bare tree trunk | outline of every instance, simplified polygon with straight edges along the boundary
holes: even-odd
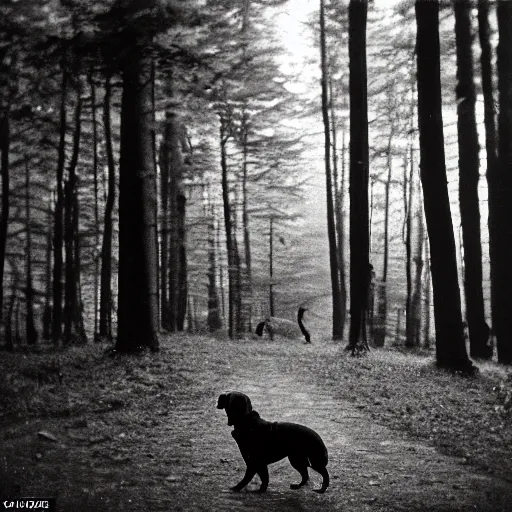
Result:
[[[92,135],[93,167],[94,206],[95,232],[95,246],[97,249],[100,245],[99,205],[98,180],[98,132],[96,96],[96,85],[95,87],[92,71],[88,75],[91,94]],[[100,264],[100,256],[95,253],[94,262],[94,293],[93,297],[94,305],[94,339],[98,338],[99,316],[98,302],[99,288]]]
[[[169,289],[168,285],[169,259],[169,240],[170,228],[169,224],[170,220],[169,215],[169,170],[170,166],[169,159],[170,149],[168,145],[170,137],[169,133],[170,127],[169,123],[166,123],[160,149],[160,183],[161,209],[162,213],[161,224],[160,265],[160,300],[161,322],[163,329],[170,330],[169,307]]]
[[[216,257],[215,234],[215,216],[213,207],[210,205],[210,214],[208,224],[208,260],[209,264],[208,275],[208,327],[210,332],[213,332],[221,328],[222,324],[220,312],[216,281]]]
[[[53,192],[50,192],[48,203],[48,219],[47,226],[48,230],[46,246],[46,275],[45,298],[45,303],[43,313],[43,339],[49,340],[51,337],[52,321],[51,294],[52,274],[52,228],[51,230],[52,221]]]
[[[411,348],[414,344],[414,320],[412,314],[412,224],[414,176],[413,151],[411,146],[410,151],[410,159],[409,176],[407,179],[407,157],[404,161],[404,195],[405,217],[405,242],[406,252],[406,274],[407,288],[406,295],[405,318],[406,323],[405,334],[406,332],[405,346]]]
[[[421,320],[422,316],[421,305],[422,290],[423,258],[424,232],[423,213],[422,208],[420,203],[418,203],[417,213],[418,229],[416,244],[416,254],[414,258],[415,270],[414,290],[411,302],[411,314],[413,343],[412,344],[419,347],[421,344]],[[419,199],[421,192],[420,188],[418,184],[417,190],[418,192],[417,196]]]
[[[64,235],[65,257],[65,294],[64,317],[65,326],[64,329],[64,343],[69,344],[78,341],[78,326],[76,323],[78,316],[79,303],[78,298],[77,267],[78,263],[75,259],[75,247],[76,239],[78,235],[75,231],[76,223],[75,218],[77,214],[75,200],[78,192],[76,171],[76,167],[78,163],[81,134],[81,115],[82,105],[81,92],[79,88],[77,92],[77,102],[75,108],[73,143],[72,153],[68,168],[68,175],[64,190],[64,214],[65,226]]]
[[[112,141],[111,122],[111,77],[107,76],[105,80],[105,92],[103,104],[103,119],[107,160],[108,176],[107,195],[105,209],[103,238],[102,242],[101,257],[100,294],[99,335],[101,339],[112,340],[112,245],[113,223],[113,213],[116,191],[114,154]]]
[[[497,324],[496,316],[499,306],[496,292],[498,285],[495,265],[496,257],[496,242],[499,236],[495,223],[496,216],[498,216],[496,195],[497,179],[497,154],[496,127],[494,111],[493,86],[492,49],[490,41],[489,10],[489,0],[478,0],[478,9],[479,37],[481,49],[481,77],[484,106],[484,117],[486,148],[488,203],[488,222],[491,288],[491,315],[493,330]]]
[[[274,286],[273,279],[273,237],[274,239],[273,230],[274,232],[273,226],[274,218],[270,216],[269,235],[269,314],[271,317],[275,316],[275,309],[273,287]]]
[[[8,307],[7,316],[5,320],[5,334],[6,350],[10,351],[14,351],[14,339],[12,330],[13,318],[14,310],[16,302],[16,297],[19,279],[17,271],[13,271],[13,276],[11,288],[11,293]]]
[[[503,364],[512,365],[512,328],[510,320],[510,313],[512,309],[512,203],[511,199],[512,195],[512,3],[504,0],[499,0],[497,4],[497,11],[499,38],[497,67],[498,71],[499,109],[498,126],[498,162],[496,194],[496,214],[495,225],[498,236],[496,241],[495,268],[495,275],[497,279],[497,298],[496,327],[495,332],[497,341],[498,361]]]
[[[58,157],[56,187],[56,200],[54,216],[54,230],[53,247],[54,251],[53,284],[52,329],[52,339],[55,344],[59,343],[62,333],[62,285],[63,263],[62,253],[63,245],[63,220],[64,198],[63,183],[65,159],[65,153],[67,121],[66,108],[69,73],[65,56],[61,61],[62,77],[60,107],[60,137],[58,149]]]
[[[331,149],[329,112],[328,83],[328,73],[326,59],[325,9],[324,0],[320,0],[320,36],[321,70],[322,111],[324,131],[325,170],[326,182],[327,206],[327,222],[329,246],[332,305],[332,336],[333,340],[341,339],[343,336],[342,319],[345,312],[341,310],[341,300],[340,291],[338,259],[334,213],[333,191],[331,169]]]
[[[34,306],[33,301],[34,295],[32,269],[32,240],[31,223],[30,200],[30,184],[29,167],[27,159],[25,157],[25,186],[26,188],[25,203],[27,230],[26,253],[26,290],[25,294],[26,298],[26,332],[27,344],[32,345],[36,344],[38,338],[38,334],[34,322]]]
[[[439,2],[435,0],[427,2],[417,0],[415,4],[417,27],[417,42],[418,118],[421,164],[420,164],[427,229],[430,242],[436,333],[436,354],[438,366],[449,369],[472,373],[475,369],[467,355],[463,333],[460,292],[458,280],[455,246],[447,185],[447,179],[444,152],[444,141],[441,103],[439,24]]]
[[[186,307],[187,274],[186,268],[185,233],[185,212],[186,198],[184,194],[182,179],[183,165],[180,143],[181,137],[181,127],[175,112],[169,111],[166,113],[165,142],[165,148],[167,155],[162,162],[168,164],[168,169],[164,171],[164,180],[168,176],[169,183],[167,188],[168,192],[168,209],[165,203],[165,207],[168,211],[168,234],[169,252],[167,260],[168,268],[168,306],[166,315],[167,327],[171,332],[183,330]]]
[[[222,189],[226,242],[228,273],[228,336],[233,339],[234,333],[234,320],[236,302],[235,297],[234,274],[235,268],[233,254],[234,249],[233,246],[232,220],[231,208],[229,195],[228,171],[226,158],[227,128],[225,119],[221,116],[220,123],[220,137],[221,159],[222,183]]]
[[[429,249],[428,240],[425,240],[425,280],[425,319],[424,342],[424,347],[428,349],[430,346],[430,328],[431,318],[430,314],[431,280]]]
[[[464,283],[466,303],[466,313],[470,342],[470,356],[478,358],[491,358],[493,349],[488,346],[489,330],[485,320],[484,303],[482,283],[482,255],[480,225],[480,211],[478,191],[479,175],[479,148],[475,109],[476,97],[473,74],[473,59],[470,12],[472,7],[470,0],[455,0],[455,27],[457,51],[457,84],[456,88],[458,120],[459,180],[459,198],[464,249]]]
[[[370,282],[368,188],[369,180],[367,91],[366,36],[367,3],[356,0],[349,0],[349,39],[350,79],[349,83],[350,97],[350,253],[350,297],[351,321],[349,347],[354,355],[358,347],[367,348],[366,331],[366,315]]]
[[[242,167],[242,212],[243,235],[245,263],[245,287],[247,291],[247,300],[249,307],[246,313],[248,324],[248,331],[252,332],[252,320],[251,307],[253,299],[252,270],[251,242],[250,235],[250,226],[248,208],[249,203],[248,190],[248,127],[244,116],[242,131],[242,150],[243,154]]]
[[[151,62],[147,52],[150,41],[142,38],[135,41],[131,47],[127,48],[123,63],[123,92],[121,112],[121,141],[119,213],[118,334],[116,350],[130,352],[138,351],[145,346],[154,351],[159,349],[157,333],[158,325],[157,283],[158,261],[156,250],[156,175],[153,163],[151,89]]]
[[[335,98],[333,92],[332,78],[329,78],[329,93],[330,117],[332,136],[332,158],[334,206],[334,212],[337,241],[336,245],[337,251],[337,265],[339,277],[340,299],[340,328],[343,337],[346,320],[346,303],[347,299],[346,292],[344,264],[345,264],[344,251],[344,230],[343,221],[344,179],[345,171],[344,166],[345,136],[344,129],[342,136],[342,173],[341,182],[339,185],[338,166],[337,143],[337,128],[335,106]]]
[[[377,322],[373,329],[373,338],[374,344],[378,347],[383,347],[385,343],[387,326],[387,282],[389,255],[389,221],[390,199],[390,194],[392,174],[392,163],[391,146],[392,134],[388,139],[387,160],[388,172],[385,187],[384,237],[384,243],[383,266],[382,277],[377,289]]]

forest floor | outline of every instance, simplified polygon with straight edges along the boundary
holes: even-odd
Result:
[[[57,511],[304,511],[503,511],[512,510],[512,441],[511,380],[505,369],[491,363],[479,364],[482,372],[474,379],[437,371],[430,356],[381,349],[361,358],[351,358],[340,344],[319,340],[309,346],[297,341],[248,339],[235,342],[206,336],[181,335],[163,338],[159,354],[108,357],[102,344],[56,352],[43,348],[37,353],[0,353],[0,500],[17,496],[57,497]],[[294,492],[288,486],[299,477],[286,460],[270,466],[270,486],[265,494],[250,492],[259,486],[258,476],[243,492],[234,493],[228,489],[242,478],[245,466],[231,435],[224,411],[216,409],[217,396],[225,390],[238,390],[250,395],[253,406],[265,419],[292,421],[308,425],[321,434],[329,451],[330,488],[321,496],[310,490],[321,482],[319,476],[311,470],[312,483]],[[64,378],[60,384],[57,369],[61,369]]]

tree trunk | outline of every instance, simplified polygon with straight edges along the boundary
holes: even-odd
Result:
[[[476,358],[490,358],[493,350],[488,348],[489,329],[485,321],[482,281],[482,255],[480,225],[480,212],[478,192],[479,174],[479,146],[475,110],[476,96],[473,75],[473,58],[470,14],[471,10],[471,0],[456,0],[454,7],[455,11],[455,26],[457,53],[457,84],[456,88],[458,121],[459,179],[459,197],[464,254],[464,283],[466,303],[466,313],[470,342],[470,356]]]
[[[177,232],[178,238],[178,260],[179,264],[178,269],[178,292],[177,315],[177,331],[184,331],[185,318],[187,307],[187,296],[188,292],[187,273],[186,244],[186,231],[185,226],[186,204],[186,197],[183,191],[179,191],[177,199],[178,228]]]
[[[169,238],[168,279],[169,286],[168,297],[168,311],[167,316],[168,328],[171,332],[183,330],[186,307],[186,287],[187,289],[185,238],[185,212],[186,198],[184,194],[182,179],[183,163],[180,142],[181,137],[180,133],[181,127],[176,113],[168,111],[166,115],[166,126],[165,130],[168,167],[169,185],[168,189],[169,193],[168,207],[169,213]]]
[[[210,332],[214,332],[221,328],[222,324],[220,310],[216,281],[216,257],[215,234],[215,216],[213,207],[210,207],[210,217],[208,223],[208,260],[209,264],[208,275],[208,327]]]
[[[329,247],[332,303],[332,337],[334,341],[343,338],[342,319],[344,313],[341,309],[341,302],[339,276],[338,257],[336,243],[336,234],[334,214],[333,188],[332,184],[331,165],[331,149],[329,112],[328,83],[328,73],[326,59],[325,9],[324,0],[320,0],[320,40],[321,62],[321,80],[322,112],[324,128],[324,140],[326,188],[327,212],[327,226]]]
[[[418,230],[416,242],[416,254],[414,258],[415,269],[414,290],[412,297],[411,304],[412,334],[413,340],[412,345],[419,347],[421,344],[421,323],[422,313],[421,306],[422,288],[423,290],[422,281],[423,268],[424,264],[423,259],[424,232],[423,213],[421,204],[418,205],[417,212]],[[417,192],[417,197],[420,197],[421,191],[418,183]]]
[[[428,349],[430,348],[430,332],[431,314],[430,316],[431,278],[430,255],[428,240],[425,240],[425,305],[425,319],[424,342],[424,347]]]
[[[5,320],[5,336],[6,350],[10,351],[14,351],[14,339],[12,329],[13,318],[14,310],[16,302],[16,296],[18,285],[18,274],[15,270],[12,281],[11,292],[6,319]]]
[[[417,0],[415,4],[417,27],[417,42],[418,118],[420,149],[420,164],[427,229],[430,241],[431,265],[434,299],[434,312],[436,332],[436,354],[438,366],[445,368],[467,372],[474,372],[474,367],[468,358],[464,340],[454,238],[447,184],[447,179],[444,152],[444,141],[441,102],[439,24],[439,1],[433,0],[428,2]]]
[[[367,347],[366,332],[366,314],[368,307],[368,296],[370,281],[369,240],[368,186],[369,180],[368,149],[367,73],[366,60],[366,36],[367,2],[356,0],[349,0],[349,55],[350,79],[349,83],[350,99],[350,255],[350,300],[351,319],[349,347],[354,355],[359,346]]]
[[[412,224],[414,175],[413,156],[412,146],[410,152],[410,159],[409,176],[407,179],[407,158],[404,159],[404,196],[405,218],[405,240],[404,240],[406,251],[406,295],[405,318],[406,325],[405,330],[405,346],[411,348],[414,344],[414,322],[412,314]]]
[[[481,65],[481,77],[484,106],[484,117],[486,148],[488,203],[488,220],[489,242],[491,293],[491,316],[493,331],[497,323],[495,316],[499,306],[496,296],[496,291],[498,286],[495,266],[496,256],[496,242],[499,236],[495,224],[497,212],[497,203],[496,199],[497,189],[497,158],[496,127],[494,111],[493,85],[492,50],[490,39],[489,14],[489,0],[478,0],[478,14],[479,36],[481,51],[480,61]]]
[[[333,93],[332,79],[329,77],[329,93],[330,115],[332,138],[332,158],[334,206],[334,212],[336,235],[336,244],[337,262],[339,285],[339,298],[340,304],[339,308],[340,316],[340,329],[343,337],[346,320],[346,293],[344,263],[345,265],[344,248],[343,204],[344,198],[344,182],[345,168],[344,153],[345,149],[344,130],[342,136],[342,170],[341,183],[339,183],[337,146],[337,128],[335,106],[335,99]]]
[[[235,311],[237,300],[236,295],[235,276],[236,270],[235,265],[233,235],[231,206],[229,196],[229,192],[228,173],[226,151],[227,137],[227,128],[225,119],[221,115],[220,124],[221,167],[222,175],[222,191],[225,229],[226,235],[226,243],[228,271],[228,336],[233,339],[235,326]]]
[[[2,114],[0,121],[0,149],[1,153],[0,170],[2,178],[2,205],[0,225],[0,324],[3,320],[3,304],[4,286],[3,288],[6,251],[7,238],[9,219],[10,184],[9,167],[10,131],[9,115],[7,111]]]
[[[46,247],[46,275],[45,298],[45,303],[43,313],[43,339],[47,340],[51,339],[52,319],[52,311],[51,302],[52,292],[51,294],[52,286],[52,229],[51,230],[52,221],[53,192],[50,191],[48,203],[48,218],[47,227],[48,229]]]
[[[245,264],[245,287],[247,291],[247,296],[248,300],[243,302],[249,303],[249,307],[245,315],[248,321],[248,331],[252,333],[252,318],[251,307],[253,300],[252,269],[251,243],[250,234],[250,226],[248,208],[249,203],[248,188],[248,128],[244,117],[242,132],[242,150],[243,154],[242,167],[242,211],[243,237]]]
[[[101,339],[112,340],[112,244],[113,222],[113,213],[116,191],[114,154],[112,145],[111,116],[110,112],[111,106],[111,79],[108,75],[105,80],[105,92],[103,104],[103,119],[107,160],[108,176],[107,195],[105,209],[103,238],[102,242],[101,255],[100,296],[99,331],[99,335]]]
[[[80,341],[77,321],[80,307],[78,297],[77,269],[79,262],[75,260],[75,246],[78,235],[75,230],[77,227],[76,197],[78,192],[76,171],[76,167],[78,163],[81,135],[81,119],[82,101],[80,91],[78,89],[75,113],[72,156],[69,163],[67,180],[64,189],[64,217],[65,274],[64,337],[64,343],[69,344]]]
[[[167,278],[169,269],[169,229],[170,231],[169,220],[169,154],[170,150],[168,146],[170,125],[166,122],[162,142],[160,148],[160,175],[161,215],[160,273],[160,299],[161,323],[164,330],[170,330],[169,307],[169,295],[168,282]]]
[[[495,332],[497,341],[498,361],[503,364],[512,365],[512,329],[510,318],[512,307],[512,197],[512,3],[507,0],[499,0],[497,6],[499,39],[497,64],[498,72],[499,107],[498,128],[498,162],[496,190],[496,204],[494,224],[496,231],[499,235],[496,240],[495,272],[497,286],[496,295],[496,327]]]
[[[273,279],[273,237],[274,239],[273,230],[274,232],[273,226],[274,218],[270,216],[269,237],[269,315],[274,318],[275,314],[275,309],[273,287],[274,286]]]
[[[52,339],[54,343],[58,344],[62,334],[62,285],[63,263],[62,251],[63,247],[63,221],[64,197],[63,185],[64,173],[67,120],[66,109],[69,74],[65,57],[64,56],[61,63],[62,75],[61,93],[60,104],[60,137],[58,149],[58,157],[56,183],[56,200],[54,216],[54,231],[53,246],[54,250],[53,285],[52,328]]]
[[[387,156],[388,173],[385,188],[384,246],[383,263],[383,268],[382,277],[377,289],[377,321],[373,326],[373,340],[376,347],[383,347],[385,343],[387,324],[387,281],[389,253],[389,221],[390,199],[390,194],[392,174],[391,136],[391,134],[388,141]]]
[[[27,344],[32,345],[36,344],[38,338],[38,334],[34,322],[34,306],[33,301],[34,295],[32,269],[32,242],[31,223],[30,200],[30,184],[29,167],[27,159],[25,157],[25,186],[26,188],[25,203],[27,231],[26,250],[26,290],[25,294],[26,298],[26,334]]]
[[[117,350],[127,352],[138,351],[147,345],[154,352],[159,349],[157,333],[158,326],[157,281],[158,261],[156,251],[156,175],[153,163],[151,89],[151,63],[147,54],[148,40],[136,40],[134,44],[126,50],[123,62],[123,89],[121,115],[120,185],[119,210],[118,335],[116,346]]]
[[[93,166],[94,207],[95,231],[95,247],[98,248],[100,244],[99,206],[98,181],[98,125],[97,121],[96,88],[91,71],[88,76],[91,93],[92,136]],[[100,256],[95,253],[94,260],[94,292],[93,296],[94,308],[94,339],[98,338],[99,316],[98,303],[99,285],[100,263]]]

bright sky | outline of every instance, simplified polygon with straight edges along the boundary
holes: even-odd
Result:
[[[311,14],[319,10],[319,0],[289,0],[283,9],[282,14],[278,16],[278,22],[282,41],[289,54],[282,65],[282,70],[286,73],[297,74],[302,72],[308,58],[312,56],[316,56],[316,51],[312,47],[312,33],[304,24],[311,18]],[[375,7],[379,9],[385,9],[394,6],[399,0],[374,0]],[[293,92],[303,92],[304,84],[288,84]]]

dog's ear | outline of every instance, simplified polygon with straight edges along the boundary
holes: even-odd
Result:
[[[226,393],[222,394],[218,397],[217,408],[220,409],[225,409],[228,403],[229,393]]]

